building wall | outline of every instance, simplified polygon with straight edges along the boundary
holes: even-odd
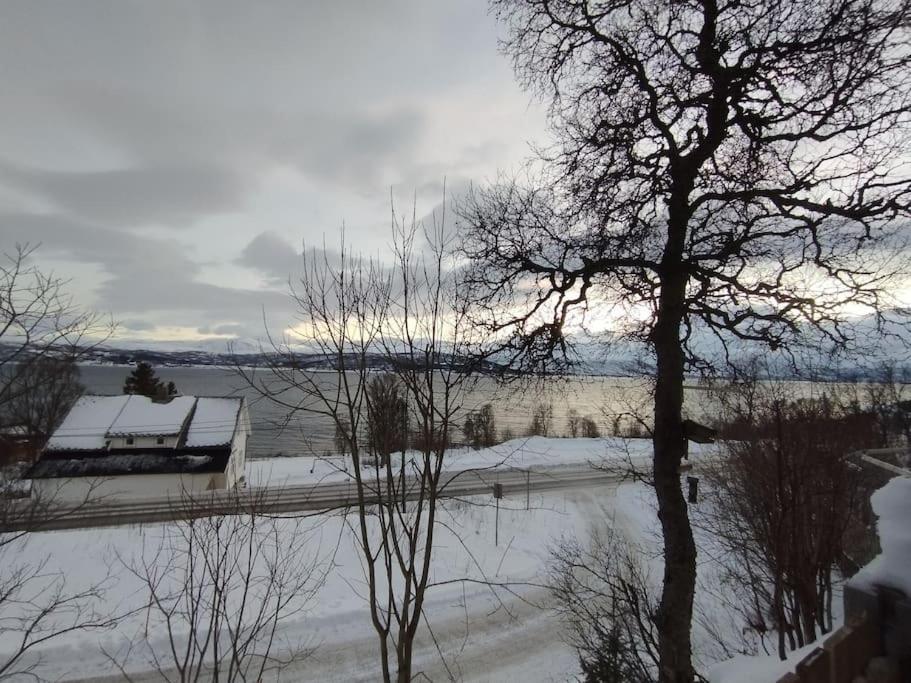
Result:
[[[225,482],[226,488],[233,488],[245,485],[245,456],[246,444],[249,432],[249,425],[245,423],[246,411],[242,411],[242,416],[241,423],[235,431],[231,446],[231,452],[225,472]]]
[[[69,479],[55,478],[33,480],[33,488],[36,494],[58,503],[76,503],[85,501],[88,495],[92,498],[113,498],[122,499],[179,497],[183,491],[194,492],[226,488],[226,476],[222,473],[207,473],[205,474],[160,474],[128,475],[105,478],[78,477]]]
[[[109,447],[115,449],[130,448],[143,449],[168,448],[172,449],[177,447],[179,437],[175,435],[162,437],[154,436],[134,436],[132,445],[127,443],[127,437],[111,437]],[[163,444],[158,444],[158,438],[163,438]]]

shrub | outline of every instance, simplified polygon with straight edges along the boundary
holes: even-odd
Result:
[[[496,444],[496,429],[495,418],[492,405],[487,403],[477,410],[469,412],[465,419],[462,430],[465,438],[469,445],[475,450],[492,446]]]
[[[538,403],[535,408],[532,415],[532,420],[529,426],[527,434],[530,436],[540,436],[547,437],[552,433],[553,411],[553,405],[550,403]]]
[[[380,458],[381,462],[386,462],[392,452],[405,450],[407,446],[408,424],[408,417],[406,395],[404,386],[394,375],[385,374],[375,376],[370,380],[367,390],[368,402],[367,421],[369,450],[374,455]]]
[[[578,413],[575,409],[570,409],[567,414],[567,435],[571,438],[576,438],[579,436],[581,423],[581,419]]]
[[[598,425],[594,419],[590,416],[587,415],[582,417],[580,423],[580,432],[582,437],[587,438],[599,438],[601,435]]]

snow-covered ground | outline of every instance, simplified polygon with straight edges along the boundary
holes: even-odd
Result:
[[[650,461],[653,447],[649,439],[599,438],[549,438],[536,436],[510,440],[488,449],[474,450],[466,448],[453,449],[445,455],[444,470],[459,471],[489,468],[540,469],[570,465],[628,460],[644,465]],[[350,458],[328,455],[324,457],[287,457],[247,460],[247,482],[249,486],[302,484],[348,480],[352,476]],[[693,455],[712,452],[711,447],[690,446]]]
[[[562,624],[547,606],[549,596],[544,586],[551,551],[562,538],[587,538],[594,527],[608,525],[639,546],[656,587],[661,580],[660,540],[652,490],[642,483],[631,483],[532,495],[530,509],[526,509],[525,495],[502,499],[499,512],[499,543],[494,544],[496,511],[489,496],[443,503],[434,545],[431,588],[425,614],[436,643],[425,628],[419,635],[414,671],[425,671],[431,680],[447,680],[447,668],[464,681],[566,681],[578,673],[577,656],[565,642]],[[284,673],[282,681],[376,681],[379,664],[377,641],[369,620],[363,569],[349,524],[342,514],[321,514],[303,519],[304,555],[325,572],[325,582],[304,610],[281,624],[280,641],[316,648],[311,656]],[[62,573],[73,590],[111,574],[97,608],[99,612],[125,614],[137,609],[147,597],[137,579],[121,569],[118,558],[134,558],[157,547],[169,525],[152,525],[52,532],[32,535],[16,555],[19,561],[35,564],[46,558],[45,574]],[[519,439],[488,450],[453,452],[445,465],[452,470],[492,467],[543,468],[620,458],[648,458],[652,445],[641,439]],[[130,671],[149,670],[148,651],[139,648],[126,655],[126,644],[142,632],[143,612],[135,612],[113,630],[69,634],[38,649],[41,675],[56,681],[119,681],[103,651],[126,657]],[[339,459],[283,458],[248,462],[248,482],[265,484],[300,483],[347,477]],[[694,645],[701,670],[725,657],[707,627],[695,626]],[[718,629],[737,632],[711,591],[699,591],[699,612]],[[719,572],[707,553],[700,556],[699,577],[701,587],[719,584]],[[512,585],[509,591],[469,581],[482,580]],[[157,631],[150,637],[152,646],[161,648],[164,635]],[[696,540],[704,550],[712,542],[700,534]],[[0,652],[11,649],[10,638],[0,641]]]
[[[851,579],[852,584],[863,586],[877,585],[890,587],[902,591],[906,596],[911,594],[911,526],[911,477],[894,477],[871,497],[871,504],[877,519],[877,531],[881,548],[880,554]]]
[[[515,590],[537,603],[546,602],[546,592],[539,587],[551,542],[564,534],[584,534],[598,493],[576,492],[532,496],[530,511],[525,509],[525,497],[502,500],[499,513],[499,545],[494,545],[495,511],[489,498],[446,503],[436,535],[432,582],[444,582],[456,579],[480,579],[516,583]],[[377,649],[367,610],[365,582],[358,553],[342,515],[321,515],[306,520],[307,550],[319,559],[319,567],[329,570],[324,584],[304,611],[282,625],[281,639],[290,642],[301,642],[316,648],[314,655],[283,679],[331,681],[375,680],[378,663]],[[497,597],[487,586],[457,582],[433,588],[425,614],[447,657],[447,666],[465,668],[466,680],[505,680],[497,676],[485,678],[492,641],[483,634],[501,636],[541,640],[533,680],[563,680],[575,664],[573,653],[559,640],[559,625],[549,612],[533,609],[502,590]],[[34,534],[18,555],[18,561],[36,563],[48,557],[45,573],[63,572],[71,589],[86,585],[114,570],[98,609],[102,613],[125,613],[142,605],[145,596],[138,581],[119,568],[117,556],[128,558],[157,547],[166,525],[140,527],[122,527]],[[112,666],[102,651],[124,654],[127,641],[143,629],[143,613],[128,617],[113,631],[70,634],[40,649],[40,675],[53,680],[111,680]],[[439,666],[439,656],[425,638],[417,660],[427,670]],[[151,668],[143,651],[133,652],[130,668],[137,671]],[[505,657],[499,665],[522,669],[530,663],[516,654],[512,661]],[[496,613],[501,601],[510,607],[508,612]],[[0,642],[0,651],[11,649],[11,641]],[[163,635],[159,633],[155,645],[161,648]]]

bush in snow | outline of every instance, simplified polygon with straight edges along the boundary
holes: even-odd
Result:
[[[553,432],[553,405],[550,403],[541,403],[536,405],[532,415],[532,420],[527,431],[527,436],[538,436],[547,437]]]
[[[725,566],[730,584],[741,587],[740,600],[731,606],[740,612],[767,650],[776,649],[780,657],[830,631],[833,625],[833,585],[839,578],[838,569],[847,555],[854,554],[864,530],[864,516],[869,483],[851,459],[851,453],[876,441],[875,425],[868,415],[857,412],[831,395],[794,399],[779,382],[754,382],[728,389],[726,432],[738,438],[723,444],[726,457],[711,468],[708,477],[709,505],[699,508],[702,522],[724,550],[737,560]]]
[[[475,450],[491,447],[496,444],[497,434],[493,406],[488,402],[476,411],[471,411],[467,414],[462,427],[463,434],[468,444]]]
[[[576,540],[565,540],[552,551],[552,561],[549,573],[549,583],[557,608],[569,627],[569,642],[577,650],[584,681],[588,683],[644,683],[654,680],[657,662],[657,631],[655,625],[657,603],[641,561],[642,554],[610,530],[599,530],[584,544]]]
[[[586,415],[581,419],[580,426],[580,432],[582,437],[587,438],[598,438],[601,436],[599,427],[598,426],[594,419]]]

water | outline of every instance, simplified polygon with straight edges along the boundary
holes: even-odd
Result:
[[[628,429],[636,423],[632,415],[647,416],[651,414],[648,380],[639,378],[593,377],[546,378],[504,388],[490,377],[480,377],[465,398],[464,409],[476,408],[488,402],[493,404],[497,427],[501,434],[508,428],[517,437],[527,431],[535,407],[540,404],[551,404],[553,409],[552,436],[566,435],[568,413],[574,409],[580,416],[591,415],[604,433],[610,433],[618,417],[623,428]],[[300,411],[289,418],[289,410],[259,397],[233,369],[179,366],[155,368],[158,375],[163,381],[173,381],[181,393],[214,396],[238,395],[247,397],[254,432],[248,444],[248,456],[255,457],[323,454],[334,449],[334,425],[329,417]],[[120,394],[131,368],[116,366],[81,366],[82,382],[89,393]],[[694,383],[685,388],[685,411],[689,417],[704,422],[711,422],[713,406],[707,391]],[[334,373],[323,373],[319,379],[330,389],[336,380]],[[453,436],[456,441],[462,437],[458,430]]]

